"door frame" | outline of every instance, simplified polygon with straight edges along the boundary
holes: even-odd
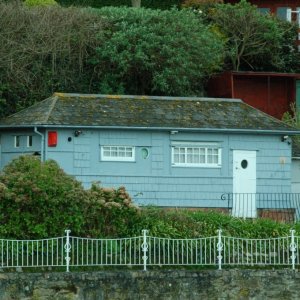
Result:
[[[233,172],[232,176],[233,180],[233,190],[232,215],[237,217],[250,218],[255,218],[257,215],[256,198],[257,176],[256,172],[257,160],[256,150],[233,150],[233,164],[232,162]]]

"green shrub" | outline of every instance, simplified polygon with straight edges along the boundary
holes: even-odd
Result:
[[[25,5],[29,7],[42,6],[47,6],[58,5],[58,3],[54,0],[25,0],[24,3]]]
[[[85,204],[85,208],[86,222],[85,227],[87,232],[89,232],[91,236],[114,237],[124,237],[134,221],[139,212],[138,207],[133,204],[131,198],[124,187],[119,187],[118,189],[101,187],[97,184],[93,184],[90,190],[87,191],[87,201]]]
[[[38,158],[31,156],[21,156],[6,166],[0,177],[0,237],[4,237],[28,239],[52,237],[64,235],[64,229],[71,229],[72,235],[91,236],[116,236],[124,233],[124,229],[138,212],[138,208],[133,205],[130,197],[123,186],[117,189],[107,189],[94,184],[90,190],[85,190],[80,182],[65,173],[56,162],[51,160],[41,163]]]
[[[82,210],[82,201],[86,197],[85,192],[81,184],[71,177],[65,174],[54,161],[48,161],[42,164],[38,158],[31,156],[23,156],[14,160],[5,168],[3,173],[0,177],[1,186],[0,197],[0,209],[1,213],[0,218],[0,232],[2,237],[21,237],[25,239],[34,238],[50,237],[64,234],[64,229],[72,228],[72,232],[76,233],[80,232],[84,224],[84,216]]]
[[[138,95],[166,95],[183,96],[202,95],[205,79],[216,71],[221,69],[223,61],[223,41],[206,26],[202,23],[201,19],[190,10],[178,10],[174,9],[167,11],[144,9],[108,7],[93,11],[106,20],[108,24],[101,47],[96,49],[96,55],[90,58],[90,62],[100,75],[99,90],[103,93],[122,93]]]
[[[236,237],[253,238],[263,238],[283,236],[288,235],[291,228],[290,224],[279,223],[268,219],[261,219],[245,220],[221,213],[210,211],[193,211],[182,209],[174,209],[168,210],[151,207],[141,209],[141,214],[137,217],[129,235],[140,235],[142,229],[148,229],[150,235],[160,237],[183,238],[193,238],[215,236],[218,229],[222,229],[223,234]],[[300,227],[296,224],[295,228]]]
[[[91,90],[95,82],[99,83],[99,78],[91,65],[87,63],[89,57],[101,44],[101,34],[104,29],[104,22],[102,18],[84,9],[71,7],[65,8],[55,5],[42,6],[32,9],[15,1],[4,2],[0,0],[0,31],[1,39],[6,43],[0,43],[0,117],[10,114],[29,106],[48,97],[55,91],[65,92],[76,91],[83,93],[97,93],[99,90]]]
[[[132,5],[131,0],[100,0],[102,1],[96,0],[58,0],[58,1],[61,5],[68,6],[81,6],[99,8],[107,6],[130,6]],[[180,0],[166,0],[162,1],[154,0],[142,0],[141,2],[141,6],[145,8],[158,9],[170,9],[175,6],[180,7],[182,1]]]

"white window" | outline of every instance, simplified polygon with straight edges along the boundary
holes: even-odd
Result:
[[[19,148],[20,146],[20,136],[14,136],[14,146],[15,148]]]
[[[135,148],[131,146],[102,146],[101,149],[101,160],[104,161],[135,161]]]
[[[215,143],[199,143],[193,142],[195,143],[174,142],[172,145],[172,165],[176,166],[199,167],[221,167],[221,149],[219,145]]]
[[[27,147],[32,147],[33,143],[33,137],[31,136],[27,136]]]

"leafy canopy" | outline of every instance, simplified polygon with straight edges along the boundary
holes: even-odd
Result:
[[[167,11],[144,9],[104,8],[97,11],[110,25],[106,28],[105,37],[101,47],[97,48],[97,53],[91,60],[97,70],[101,74],[100,91],[105,92],[138,94],[175,95],[201,95],[204,78],[219,70],[222,64],[222,41],[189,10],[178,10],[174,9]]]
[[[293,24],[282,21],[270,15],[264,15],[259,12],[257,8],[244,0],[234,5],[228,4],[218,4],[209,11],[208,17],[214,25],[216,31],[220,33],[226,43],[226,56],[228,64],[227,68],[232,69],[237,71],[243,69],[271,71],[284,71],[291,72],[291,66],[295,69],[299,66],[299,54],[296,50],[295,45],[297,30]]]

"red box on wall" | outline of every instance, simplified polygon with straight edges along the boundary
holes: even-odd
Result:
[[[49,131],[48,134],[48,147],[56,147],[57,145],[57,132],[55,131]]]

